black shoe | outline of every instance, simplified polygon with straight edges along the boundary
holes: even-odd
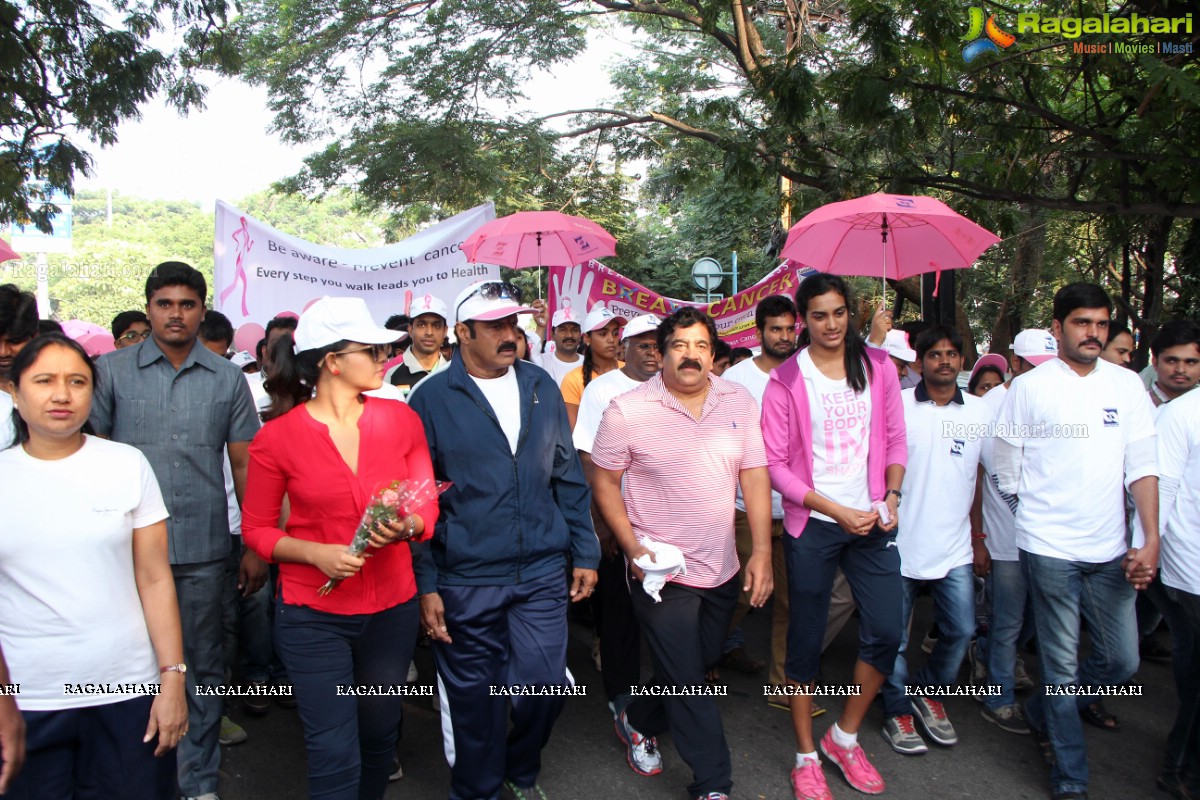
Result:
[[[1143,659],[1159,662],[1169,662],[1172,658],[1172,649],[1165,647],[1149,635],[1141,641],[1139,648],[1139,655]]]

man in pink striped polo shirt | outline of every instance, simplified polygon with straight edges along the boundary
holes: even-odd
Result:
[[[635,583],[631,584],[633,607],[653,653],[654,675],[642,692],[617,713],[615,723],[632,769],[648,776],[662,771],[655,736],[669,729],[678,752],[694,773],[688,794],[701,800],[726,800],[732,787],[731,760],[717,706],[705,682],[706,669],[716,664],[740,590],[748,593],[752,605],[762,607],[772,592],[770,486],[757,404],[747,389],[710,374],[717,335],[712,319],[699,310],[683,307],[659,326],[657,335],[663,370],[640,387],[615,398],[606,409],[592,448],[594,500],[630,563],[630,578],[640,582],[646,575],[633,561],[654,556],[647,542],[672,545],[682,552],[686,572],[673,576],[655,599]],[[741,584],[734,535],[735,493],[741,484],[754,545]]]

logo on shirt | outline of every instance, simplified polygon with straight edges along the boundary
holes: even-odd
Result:
[[[1114,408],[1105,408],[1103,411],[1103,425],[1106,427],[1119,427],[1119,422],[1118,409]]]
[[[962,457],[965,449],[965,440],[955,439],[952,442],[952,446],[950,452],[951,456]]]

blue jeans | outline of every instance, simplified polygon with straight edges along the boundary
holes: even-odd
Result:
[[[404,604],[371,614],[340,615],[278,602],[276,608],[276,641],[292,682],[304,733],[307,756],[309,797],[330,800],[375,800],[383,796],[391,770],[402,712],[402,695],[353,696],[339,693],[338,686],[404,687],[416,640],[419,617],[418,603],[415,597]]]
[[[1079,709],[1093,699],[1085,696],[1046,695],[1046,687],[1073,686],[1110,686],[1123,684],[1138,668],[1137,626],[1134,609],[1135,591],[1126,579],[1119,558],[1103,563],[1075,562],[1020,551],[1020,561],[1029,589],[1037,635],[1042,687],[1026,706],[1031,726],[1047,733],[1057,760],[1051,771],[1052,792],[1088,791],[1088,770],[1085,744]],[[1081,666],[1079,662],[1081,616],[1087,623],[1092,643],[1091,654]]]
[[[213,561],[191,564],[172,564],[179,606],[187,674],[189,721],[188,732],[178,746],[178,780],[180,794],[188,797],[217,792],[220,761],[219,732],[224,700],[219,696],[196,696],[196,685],[218,686],[224,683],[224,668],[222,622],[222,595],[225,573],[225,562],[224,558]]]
[[[975,626],[973,566],[968,564],[953,568],[941,579],[924,581],[902,577],[903,589],[901,607],[902,617],[906,624],[893,670],[883,685],[881,692],[885,717],[912,714],[911,699],[906,693],[905,686],[950,686],[956,682],[959,669],[966,654]],[[923,666],[910,677],[905,652],[908,644],[911,614],[918,589],[923,583],[929,585],[934,603],[935,619],[940,632],[935,647]]]
[[[1018,646],[1029,641],[1033,634],[1032,614],[1028,601],[1028,587],[1019,561],[993,560],[987,580],[991,599],[991,615],[987,634],[976,638],[979,650],[987,666],[989,683],[1002,687],[1000,696],[985,695],[983,699],[985,705],[993,710],[1016,703],[1015,686],[1015,669]]]
[[[1174,644],[1175,675],[1179,709],[1173,726],[1168,736],[1162,776],[1169,781],[1186,781],[1193,795],[1200,792],[1200,672],[1196,669],[1200,661],[1200,596],[1170,587],[1163,587],[1168,606],[1165,613]]]

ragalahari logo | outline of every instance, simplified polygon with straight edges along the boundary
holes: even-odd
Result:
[[[969,63],[985,52],[999,52],[1001,48],[1006,49],[1016,43],[1016,37],[1000,28],[996,22],[994,15],[986,16],[981,8],[973,7],[969,9],[969,32],[960,40],[968,43],[964,46],[962,53],[964,60]]]

